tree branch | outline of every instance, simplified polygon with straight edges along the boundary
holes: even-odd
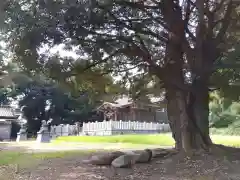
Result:
[[[98,5],[99,7],[100,8],[107,11],[110,16],[116,21],[116,23],[121,25],[129,29],[130,30],[137,32],[135,33],[140,33],[146,35],[152,36],[156,38],[161,41],[166,42],[166,39],[165,38],[161,36],[156,33],[153,32],[148,29],[148,31],[140,29],[141,28],[135,28],[132,26],[127,25],[126,23],[122,22],[122,20],[118,19],[114,14],[105,7],[100,5]]]
[[[221,0],[220,3],[216,4],[216,6],[212,11],[212,13],[215,13],[221,9],[225,1],[226,3],[226,0]]]
[[[120,1],[115,1],[116,4],[123,6],[128,6],[134,8],[149,9],[159,9],[159,6],[144,5],[144,3],[140,2],[134,2],[122,0]]]
[[[224,17],[221,23],[222,25],[221,30],[220,28],[219,32],[216,37],[216,43],[219,44],[222,40],[223,39],[230,24],[230,20],[229,19],[231,16],[232,11],[233,7],[233,3],[232,0],[229,0],[229,3],[228,3],[226,12]]]
[[[196,47],[198,48],[202,48],[203,40],[205,39],[203,38],[205,31],[204,33],[205,28],[204,11],[205,13],[204,6],[204,0],[200,0],[202,1],[196,1],[196,5],[198,12],[198,24],[196,30]]]
[[[130,71],[138,67],[138,65],[137,65],[133,67],[120,70],[117,71],[117,73],[121,73],[125,72]],[[116,70],[110,69],[100,74],[101,75],[106,75],[111,73],[116,72]]]
[[[123,50],[124,49],[119,49],[117,50],[107,57],[103,59],[96,62],[90,64],[86,67],[82,69],[81,73],[83,73],[94,67],[103,63],[106,63],[109,59],[118,54],[122,52]],[[79,72],[73,72],[71,71],[69,75],[67,77],[75,76],[79,74]]]

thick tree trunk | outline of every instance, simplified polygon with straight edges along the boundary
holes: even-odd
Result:
[[[167,112],[169,124],[172,131],[172,136],[175,141],[175,148],[179,150],[182,148],[181,132],[180,128],[181,126],[181,122],[180,124],[179,118],[180,112],[177,104],[175,90],[170,88],[169,88],[167,89],[166,90],[167,108]]]
[[[177,89],[171,88],[166,88],[167,98],[167,103],[168,107],[167,107],[169,123],[172,131],[172,135],[175,141],[175,146],[178,150],[188,152],[194,149],[207,149],[211,145],[211,141],[209,136],[208,117],[208,89],[206,88],[204,92],[202,89],[196,93],[192,94],[191,93],[189,98],[186,93]]]
[[[190,113],[191,117],[194,121],[197,127],[198,127],[204,142],[208,146],[212,144],[209,134],[209,95],[208,86],[206,82],[198,79],[199,80],[194,80],[192,85],[193,87],[193,92],[195,92],[190,95],[189,103],[188,101],[188,107],[191,112]],[[191,113],[192,111],[192,115]]]
[[[175,142],[175,148],[179,150],[180,151],[191,151],[192,147],[191,135],[191,131],[190,124],[191,126],[191,121],[189,121],[186,105],[186,97],[182,91],[173,87],[169,88],[170,87],[166,88],[168,107],[167,107],[169,123],[172,131],[172,137],[174,138]]]
[[[168,41],[166,45],[165,56],[164,63],[165,77],[159,76],[159,78],[163,80],[165,85],[167,98],[167,107],[169,123],[172,131],[173,137],[176,142],[176,148],[180,150],[184,150],[186,152],[191,151],[194,149],[204,148],[208,146],[208,144],[205,139],[209,138],[208,127],[208,107],[208,99],[206,98],[208,95],[208,91],[203,91],[199,90],[197,93],[187,92],[192,90],[189,90],[185,85],[183,70],[184,59],[183,58],[182,43],[184,40],[185,34],[184,29],[185,25],[182,20],[182,16],[181,11],[174,10],[174,8],[163,8],[163,16],[168,25],[171,33],[168,34]],[[166,7],[174,6],[174,3],[171,3],[171,1],[164,1],[163,6]],[[198,81],[192,86],[199,86]]]

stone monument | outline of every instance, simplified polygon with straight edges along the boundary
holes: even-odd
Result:
[[[50,137],[50,133],[49,131],[47,122],[44,120],[42,121],[42,125],[38,133],[37,134],[37,139],[36,141],[40,143],[49,143],[51,139]]]
[[[22,141],[26,141],[27,139],[27,128],[26,124],[27,126],[27,121],[23,113],[23,109],[26,107],[24,106],[22,107],[21,108],[21,112],[22,112],[20,116],[18,118],[18,122],[22,123],[21,124],[21,127],[18,133],[17,132],[17,137],[16,141],[18,142]]]
[[[26,141],[27,139],[27,133],[26,128],[27,130],[26,126],[26,123],[22,123],[20,130],[17,134],[17,138],[16,141],[18,142],[22,141]]]

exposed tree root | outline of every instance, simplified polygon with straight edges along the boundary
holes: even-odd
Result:
[[[228,158],[232,157],[240,159],[240,149],[236,148],[228,147],[220,145],[215,145],[215,144],[210,146],[208,150],[203,149],[193,150],[187,153],[183,151],[179,151],[175,149],[161,149],[163,148],[151,149],[141,150],[129,152],[120,152],[120,151],[108,153],[101,155],[92,156],[89,160],[86,160],[82,162],[94,165],[108,165],[112,166],[116,168],[131,168],[134,164],[143,163],[149,163],[152,159],[159,160],[163,160],[171,157],[171,160],[175,162],[183,162],[187,160],[193,160],[200,159],[205,156],[208,157],[216,158],[221,157]]]
[[[162,149],[160,148],[156,149],[146,149],[141,151],[123,152],[118,152],[120,151],[108,153],[101,155],[92,156],[90,159],[82,161],[85,163],[95,165],[111,165],[117,167],[130,167],[134,164],[139,163],[146,163],[150,162],[153,158],[165,158],[169,157],[178,153],[178,151],[174,149]]]

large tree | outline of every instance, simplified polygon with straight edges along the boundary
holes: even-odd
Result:
[[[16,1],[7,1],[4,9],[9,37],[16,60],[23,63],[27,68],[38,71],[50,58],[39,53],[38,49],[44,44],[52,45],[65,44],[67,48],[76,47],[78,55],[82,57],[81,66],[85,66],[82,71],[96,67],[100,67],[108,72],[121,72],[136,68],[139,72],[145,71],[151,76],[157,77],[164,85],[168,102],[168,116],[177,148],[186,151],[191,151],[192,149],[207,148],[212,144],[209,135],[208,107],[209,99],[208,95],[211,75],[222,61],[222,56],[232,48],[236,34],[239,18],[237,12],[238,5],[232,0],[150,0],[146,1],[138,0],[80,0],[76,1],[64,0],[54,0]],[[70,71],[66,76],[77,75]]]

